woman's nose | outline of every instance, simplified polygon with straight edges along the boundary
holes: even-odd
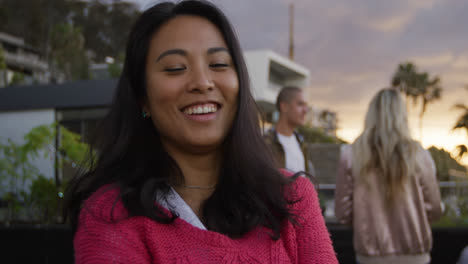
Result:
[[[214,84],[208,67],[200,66],[192,68],[192,70],[190,80],[188,87],[190,92],[205,92],[213,89],[214,88]]]

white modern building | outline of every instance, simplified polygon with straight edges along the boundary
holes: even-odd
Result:
[[[303,66],[292,61],[270,50],[252,50],[244,53],[245,58],[251,80],[252,90],[255,100],[259,101],[276,102],[276,97],[280,89],[285,86],[292,86],[305,87],[309,85],[310,77],[310,73],[308,69]]]
[[[308,69],[297,63],[270,50],[253,50],[244,52],[244,55],[251,81],[251,87],[254,98],[265,113],[268,121],[275,121],[275,104],[277,95],[283,86],[292,86],[305,87],[309,86],[310,78],[310,73]]]

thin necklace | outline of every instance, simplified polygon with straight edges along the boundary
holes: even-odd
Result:
[[[200,189],[212,189],[216,187],[216,184],[215,184],[211,186],[197,186],[191,185],[179,184],[175,184],[173,185],[185,188]]]

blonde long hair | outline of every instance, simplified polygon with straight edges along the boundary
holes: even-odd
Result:
[[[407,118],[406,105],[398,91],[386,88],[380,91],[375,95],[370,104],[366,116],[364,130],[352,145],[352,171],[362,183],[367,184],[370,188],[368,179],[370,172],[377,173],[377,182],[384,191],[388,201],[393,202],[399,193],[407,191],[405,187],[408,180],[418,169],[416,158],[416,154],[421,147],[417,142],[412,139],[409,131]]]

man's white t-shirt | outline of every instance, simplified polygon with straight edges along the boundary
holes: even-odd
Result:
[[[301,149],[296,137],[294,134],[288,137],[277,133],[277,136],[279,141],[283,147],[285,154],[285,163],[286,169],[296,172],[301,171],[305,171],[305,163],[304,156]]]

